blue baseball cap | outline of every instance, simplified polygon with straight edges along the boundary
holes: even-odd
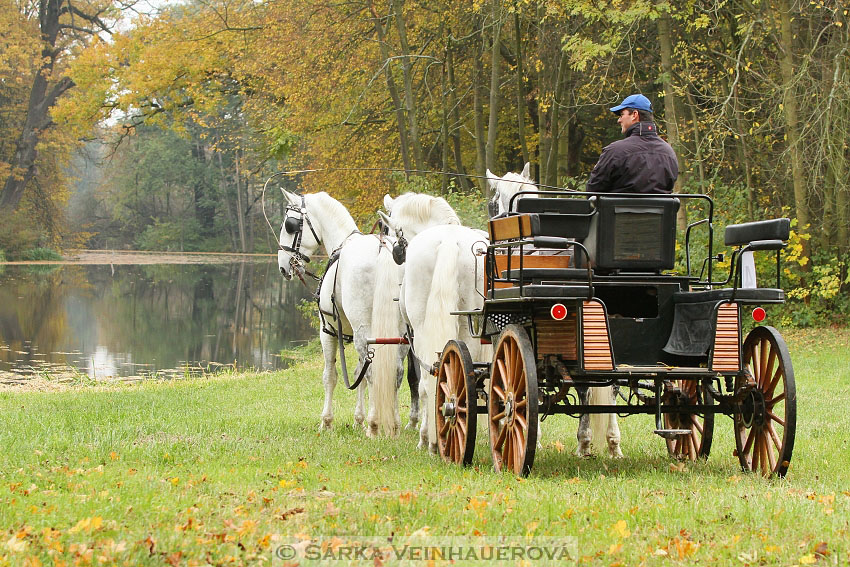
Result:
[[[641,94],[634,94],[625,98],[620,105],[610,108],[610,112],[617,113],[624,109],[635,109],[650,112],[652,112],[652,108],[650,100],[645,96]]]

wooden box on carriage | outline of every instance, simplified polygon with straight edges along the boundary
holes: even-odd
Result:
[[[509,213],[505,217],[494,219],[489,222],[489,233],[491,242],[542,236],[560,237],[581,240],[588,236],[591,220],[594,213],[592,204],[587,199],[553,198],[536,198],[526,197],[516,200],[516,212]]]

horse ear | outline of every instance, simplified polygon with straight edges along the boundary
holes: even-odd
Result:
[[[496,184],[501,180],[491,172],[488,167],[486,170],[486,174],[488,185],[491,189],[495,189]]]
[[[295,194],[285,190],[285,189],[281,188],[282,193],[289,203],[293,205],[296,205],[300,203],[300,198]]]
[[[531,179],[530,166],[530,162],[526,162],[521,174],[522,176],[523,177],[527,179]]]
[[[385,195],[383,199],[383,203],[386,210],[391,212],[393,203],[394,201],[393,199],[389,194],[385,194]]]
[[[378,214],[386,225],[390,227],[394,232],[398,232],[397,228],[391,217],[382,211],[378,210]]]

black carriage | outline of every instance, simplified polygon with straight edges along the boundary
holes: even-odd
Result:
[[[511,201],[511,212],[490,221],[483,309],[455,314],[467,317],[477,339],[494,342],[493,362],[473,363],[464,343],[450,340],[441,354],[437,372],[436,413],[439,451],[446,460],[466,464],[472,460],[478,414],[487,420],[494,467],[527,476],[532,466],[537,442],[538,418],[554,414],[576,415],[593,413],[654,414],[656,434],[664,438],[671,456],[694,460],[709,456],[716,413],[733,417],[737,456],[744,470],[784,476],[788,469],[795,437],[796,395],[792,363],[783,337],[771,326],[757,326],[742,338],[742,318],[751,308],[755,321],[764,320],[762,305],[784,303],[785,295],[780,285],[780,253],[789,238],[790,220],[774,219],[725,227],[725,245],[732,248],[729,271],[715,279],[725,255],[714,250],[713,201],[706,195],[675,194],[668,196],[614,195],[547,191],[518,193]],[[775,274],[769,257],[771,288],[754,284],[753,252],[775,254]],[[583,391],[609,386],[619,390],[620,404],[600,406],[583,403]],[[680,232],[677,273],[677,214],[681,206],[700,213],[701,218]],[[702,252],[692,256],[691,246]]]

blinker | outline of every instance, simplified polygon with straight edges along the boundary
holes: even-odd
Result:
[[[284,227],[285,231],[289,234],[293,234],[298,231],[300,223],[299,220],[293,217],[287,217],[284,223]]]

